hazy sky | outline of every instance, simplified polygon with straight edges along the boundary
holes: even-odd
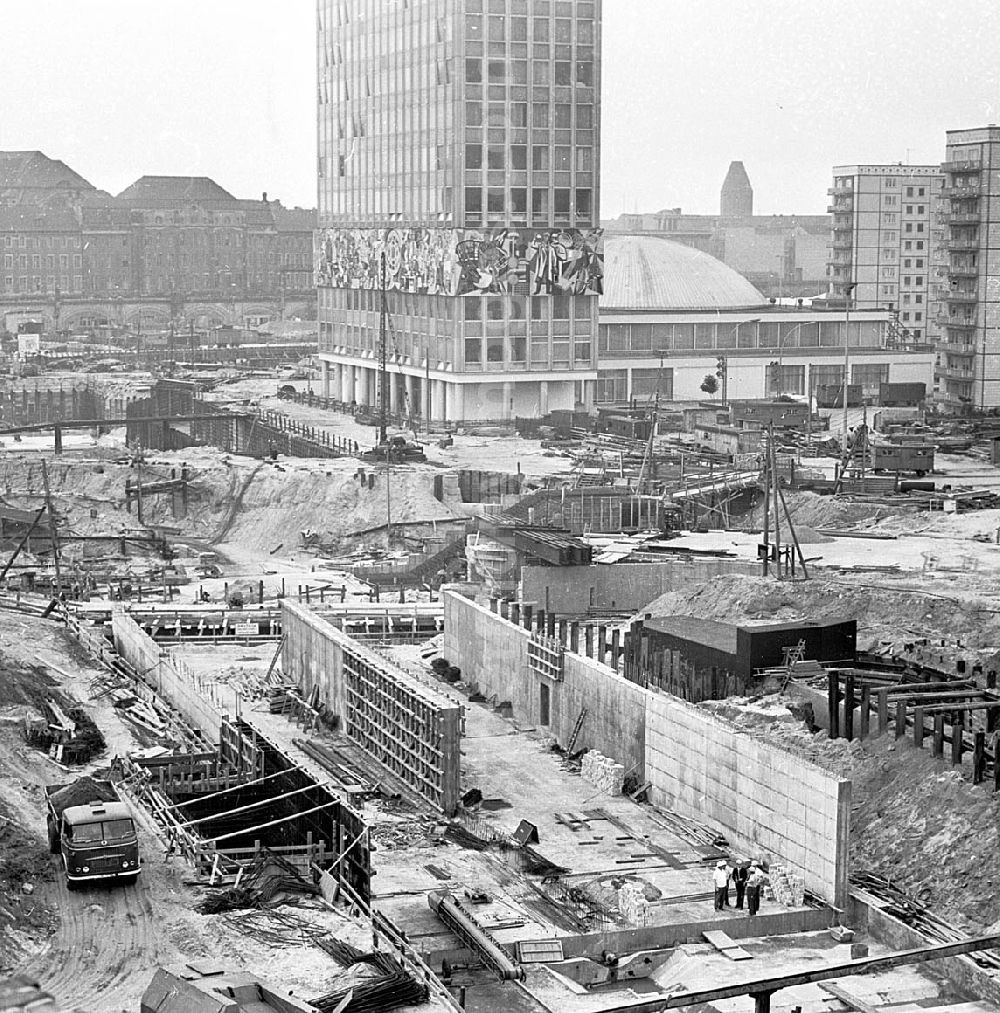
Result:
[[[719,188],[731,158],[745,161],[760,212],[822,213],[832,164],[859,161],[941,161],[945,130],[1000,121],[1000,74],[994,48],[1000,35],[1000,2],[987,0],[604,0],[603,157],[602,214],[680,206],[691,212],[716,212]],[[0,91],[0,149],[41,149],[114,194],[144,173],[209,175],[239,197],[255,197],[265,190],[289,204],[315,204],[314,0],[0,0],[2,71]]]

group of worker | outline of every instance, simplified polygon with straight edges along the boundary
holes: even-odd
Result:
[[[759,910],[762,887],[768,882],[768,876],[759,861],[739,861],[730,865],[724,860],[719,860],[713,873],[714,891],[714,905],[716,912],[730,907],[730,882],[735,888],[736,895],[735,904],[736,909],[743,910],[745,898],[749,916],[755,916]]]

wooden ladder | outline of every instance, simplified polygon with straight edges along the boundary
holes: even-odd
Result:
[[[579,735],[588,712],[588,708],[582,708],[575,723],[573,730],[567,745],[566,752],[569,755],[573,753]]]

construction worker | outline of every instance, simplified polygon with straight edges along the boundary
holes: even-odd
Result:
[[[742,861],[735,864],[731,876],[736,892],[735,908],[743,910],[745,893],[750,873],[748,861]]]
[[[768,882],[768,878],[760,862],[754,861],[751,866],[746,888],[746,895],[749,917],[755,916],[759,910],[762,888]]]
[[[729,870],[725,861],[720,859],[713,873],[714,893],[714,906],[716,911],[721,911],[724,906],[728,906]]]

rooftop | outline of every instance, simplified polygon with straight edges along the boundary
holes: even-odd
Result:
[[[40,151],[0,151],[0,190],[13,189],[93,190],[94,186],[60,160],[50,158]]]
[[[149,203],[156,205],[166,203],[171,204],[188,204],[206,201],[217,202],[238,203],[236,198],[210,178],[189,176],[161,176],[145,175],[117,195],[118,199],[139,206]]]
[[[605,290],[599,301],[602,310],[624,309],[653,311],[714,309],[723,310],[759,307],[765,304],[765,298],[751,283],[715,257],[696,249],[653,234],[642,235],[607,233],[605,240]]]

